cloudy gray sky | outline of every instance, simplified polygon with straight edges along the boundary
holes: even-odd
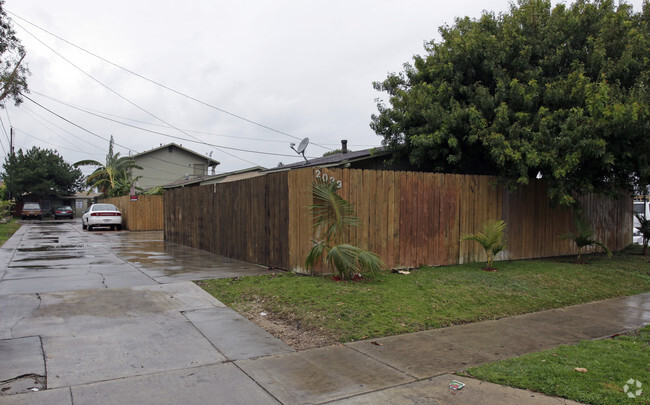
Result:
[[[16,149],[36,147],[55,149],[70,163],[87,158],[104,161],[110,135],[114,136],[118,151],[124,154],[141,152],[173,141],[222,162],[217,172],[226,172],[256,165],[270,167],[302,160],[288,146],[307,136],[311,141],[305,155],[315,157],[340,146],[340,139],[347,139],[351,150],[380,146],[381,139],[369,127],[370,117],[376,110],[375,98],[385,96],[372,89],[372,82],[383,80],[389,72],[399,71],[416,54],[423,54],[423,42],[439,38],[438,27],[463,16],[478,17],[484,9],[499,13],[508,10],[508,0],[421,1],[417,0],[238,1],[192,0],[185,2],[162,0],[115,0],[108,2],[81,0],[6,0],[5,7],[26,50],[30,71],[30,98],[52,112],[28,100],[18,108],[10,104],[0,115],[5,128],[14,127]],[[7,137],[0,131],[2,162],[8,148]],[[169,90],[115,66],[115,64],[174,90]],[[642,0],[630,1],[636,11],[640,9]],[[113,65],[88,54],[84,50],[110,61]]]

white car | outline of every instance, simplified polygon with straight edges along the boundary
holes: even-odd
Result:
[[[116,206],[112,204],[98,203],[99,204],[94,204],[82,215],[82,228],[91,231],[96,227],[109,227],[112,231],[113,229],[122,230],[122,214]]]
[[[650,202],[634,201],[633,205],[634,213],[645,217],[646,218],[650,218]],[[641,234],[637,228],[640,224],[635,215],[633,221],[633,242],[639,244],[643,244],[643,238]]]

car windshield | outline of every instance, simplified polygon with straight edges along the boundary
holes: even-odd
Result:
[[[68,206],[65,206],[57,208],[57,210],[63,211],[66,210],[71,210],[71,207]]]
[[[96,204],[91,207],[92,212],[93,211],[118,211],[117,207],[115,205],[111,204]]]
[[[25,203],[23,209],[36,210],[40,209],[40,205],[37,203]]]

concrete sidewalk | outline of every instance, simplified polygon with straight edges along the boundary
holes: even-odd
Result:
[[[29,249],[14,251],[34,241],[29,232],[21,232],[0,250],[0,275],[9,268],[12,282],[28,271],[31,282],[19,285],[22,290],[38,283],[46,289],[41,291],[0,294],[0,404],[260,404],[369,404],[382,403],[405,404],[501,404],[512,403],[559,404],[571,402],[534,393],[451,375],[455,371],[492,361],[590,339],[602,338],[636,329],[650,322],[650,293],[484,322],[296,352],[224,305],[191,282],[161,284],[149,277],[145,284],[110,288],[104,281],[103,288],[80,289],[81,284],[74,284],[76,290],[53,291],[47,280],[53,275],[47,267],[27,267]],[[128,276],[141,268],[119,260],[108,247],[101,258],[120,268],[120,278],[137,281],[146,278]],[[73,261],[66,258],[65,273],[84,272],[85,255]],[[460,391],[449,390],[448,385],[454,379],[459,379],[467,385]]]
[[[74,293],[44,294],[31,302],[28,296],[0,296],[0,306],[14,312],[20,307],[26,316],[0,324],[5,336],[7,329],[25,337],[0,340],[0,370],[21,368],[20,375],[41,376],[47,380],[46,391],[0,396],[0,404],[73,404],[96,404],[235,403],[258,404],[274,403],[293,404],[321,403],[366,404],[388,402],[396,404],[436,403],[527,403],[554,404],[570,402],[534,393],[459,377],[467,386],[461,391],[452,391],[447,386],[455,377],[448,373],[483,363],[589,339],[600,338],[638,328],[650,322],[650,294],[646,294],[484,322],[296,352],[239,316],[189,282],[162,286],[104,290],[100,292],[78,291]],[[116,298],[125,300],[120,312],[112,312],[109,318],[102,312],[92,313]],[[63,307],[69,316],[62,316]]]

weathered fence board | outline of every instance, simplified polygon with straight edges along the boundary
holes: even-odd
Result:
[[[221,255],[255,263],[283,268],[290,268],[287,242],[289,233],[288,191],[286,172],[275,175],[199,187],[191,187],[166,191],[164,200],[165,212],[165,239],[190,246],[210,251]]]
[[[391,267],[412,267],[422,265],[444,265],[485,260],[485,253],[475,242],[461,240],[462,235],[476,232],[487,219],[503,219],[507,224],[508,249],[498,255],[496,259],[516,259],[573,254],[576,249],[571,242],[557,237],[573,228],[573,212],[549,205],[546,187],[542,181],[532,180],[530,185],[511,192],[497,184],[494,177],[346,169],[306,168],[227,183],[166,191],[165,198],[165,239],[211,251],[229,257],[296,271],[305,271],[304,260],[312,245],[313,233],[312,218],[308,208],[313,202],[311,183],[317,175],[340,180],[342,185],[339,194],[353,205],[362,225],[347,234],[349,241],[362,248],[374,251]],[[580,198],[585,214],[591,221],[596,231],[596,238],[603,241],[613,250],[619,250],[631,243],[632,225],[632,205],[630,197],[615,201],[600,197],[588,196]]]
[[[117,197],[103,200],[102,202],[114,204],[119,209],[122,214],[123,228],[133,231],[142,231],[163,230],[163,195],[138,196],[138,201],[131,201],[130,196]]]

